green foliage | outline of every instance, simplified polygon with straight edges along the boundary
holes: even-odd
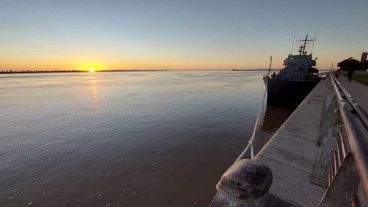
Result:
[[[341,68],[340,69],[344,71],[353,70],[361,70],[363,69],[362,65],[359,60],[354,59],[351,57],[349,58],[344,60],[340,62],[339,62],[337,66]]]
[[[354,73],[353,78],[353,80],[357,81],[366,85],[368,85],[368,72],[364,71],[356,71],[358,72]]]

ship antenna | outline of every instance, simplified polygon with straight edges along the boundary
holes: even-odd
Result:
[[[294,47],[294,45],[296,37],[295,32],[294,35],[291,49],[290,55],[292,55]]]
[[[313,53],[315,41],[311,41],[314,43],[312,43],[311,54]],[[316,30],[313,40],[316,40],[317,36],[318,30]]]
[[[269,66],[268,75],[266,76],[269,76],[272,64],[272,56],[270,56],[270,61]]]
[[[297,40],[300,42],[302,42],[302,44],[299,48],[298,53],[299,51],[299,55],[306,55],[306,47],[307,43],[312,42],[310,41],[314,42],[315,41],[315,37],[314,39],[308,39],[308,34],[307,32],[305,39],[301,40]]]
[[[303,44],[303,50],[302,55],[305,55],[306,43],[307,45],[308,38],[308,34],[307,32],[306,37]]]

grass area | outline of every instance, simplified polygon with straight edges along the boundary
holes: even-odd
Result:
[[[364,71],[355,71],[353,75],[353,80],[357,81],[366,85],[368,85],[368,72]]]

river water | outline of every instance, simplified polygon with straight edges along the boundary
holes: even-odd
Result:
[[[246,145],[252,131],[264,90],[264,85],[261,78],[264,72],[239,71],[181,72],[162,72],[68,73],[28,74],[0,75],[0,206],[118,206],[137,207],[208,206],[215,193],[215,186],[222,174],[238,156]],[[259,149],[287,117],[291,113],[291,109],[268,107],[262,117],[256,143]]]

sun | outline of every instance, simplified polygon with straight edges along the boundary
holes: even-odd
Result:
[[[90,63],[86,63],[79,66],[80,70],[91,73],[100,72],[100,71],[103,67],[99,64],[94,62],[88,62]]]
[[[97,70],[93,67],[89,67],[88,70],[88,71],[92,73],[96,71]]]

